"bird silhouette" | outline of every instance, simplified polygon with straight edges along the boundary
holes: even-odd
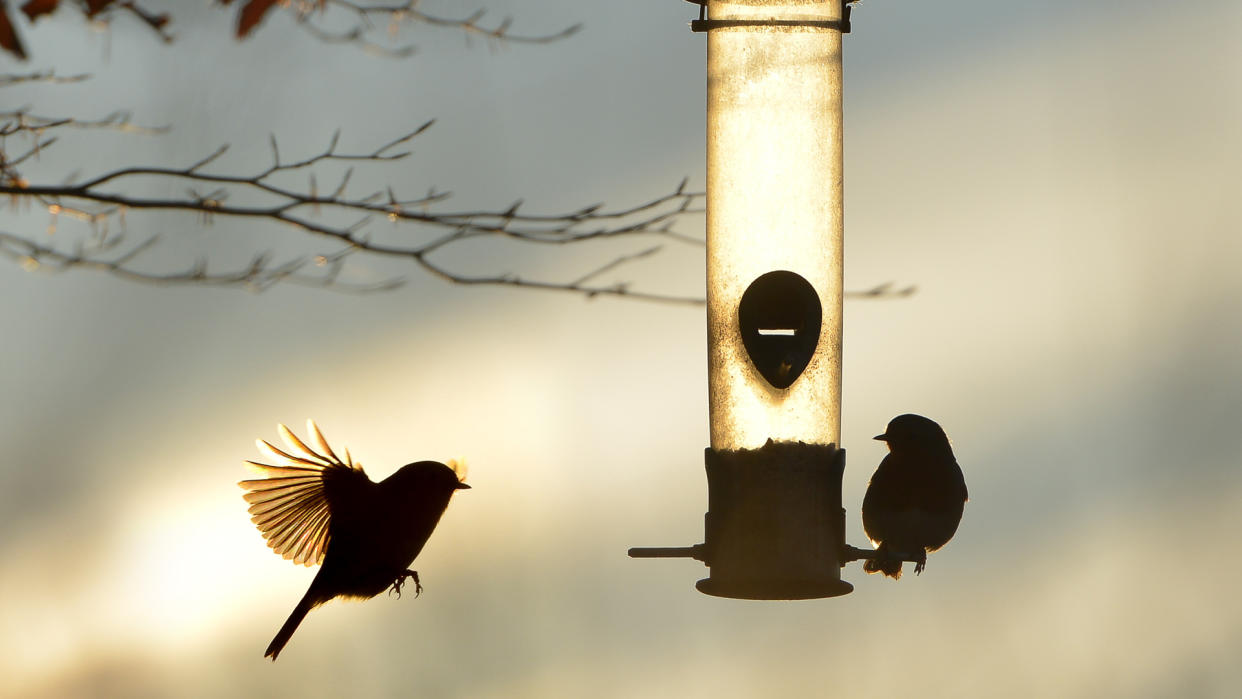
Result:
[[[388,589],[399,594],[407,579],[414,579],[416,597],[422,590],[417,572],[409,569],[432,533],[456,490],[468,488],[455,462],[422,461],[408,464],[379,483],[372,481],[345,449],[343,461],[334,453],[313,421],[308,420],[308,433],[320,451],[309,448],[283,424],[277,428],[291,453],[283,451],[262,440],[256,441],[260,449],[275,458],[281,465],[245,462],[267,478],[241,481],[254,523],[275,552],[296,563],[309,566],[322,563],[309,588],[264,652],[274,661],[311,608],[335,598],[369,599]]]
[[[957,463],[946,435],[936,422],[919,415],[905,414],[891,419],[884,433],[873,438],[888,443],[890,453],[884,457],[871,479],[862,504],[863,529],[882,557],[864,562],[864,570],[869,573],[881,572],[895,579],[901,578],[902,558],[916,559],[915,574],[920,574],[926,565],[926,553],[937,550],[950,540],[958,528],[968,496],[963,474]]]

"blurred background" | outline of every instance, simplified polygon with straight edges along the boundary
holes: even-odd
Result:
[[[917,283],[911,299],[846,302],[843,420],[849,541],[864,546],[857,506],[885,445],[870,440],[895,414],[918,411],[939,421],[951,437],[972,493],[959,532],[920,575],[894,582],[845,568],[853,594],[819,602],[747,602],[705,597],[692,586],[707,571],[691,560],[629,561],[627,547],[699,543],[706,500],[707,395],[703,309],[533,291],[453,287],[395,263],[356,260],[356,275],[408,275],[404,289],[362,297],[284,285],[258,295],[235,289],[141,287],[91,270],[54,275],[0,266],[0,445],[0,695],[16,697],[453,696],[487,697],[628,696],[1227,697],[1242,681],[1239,430],[1242,426],[1242,4],[1101,0],[1062,4],[869,0],[857,6],[846,49],[847,288]],[[95,74],[86,84],[6,88],[3,106],[91,118],[128,108],[138,123],[173,125],[168,135],[73,133],[25,170],[42,183],[138,163],[182,168],[229,142],[220,171],[251,172],[269,164],[269,132],[291,158],[316,153],[339,126],[345,148],[367,150],[437,117],[410,159],[365,176],[415,194],[432,185],[458,193],[453,206],[501,209],[521,197],[531,211],[636,203],[670,191],[683,176],[703,187],[705,39],[686,28],[696,8],[678,0],[597,3],[497,0],[480,5],[532,35],[583,22],[583,32],[550,46],[490,45],[449,30],[408,29],[419,54],[397,61],[314,40],[278,11],[244,44],[231,39],[236,8],[177,6],[171,46],[134,21],[97,33],[67,10],[24,29],[31,63],[0,59],[0,70]],[[308,416],[380,479],[410,460],[466,457],[473,489],[457,496],[417,564],[425,594],[328,605],[312,613],[274,666],[261,653],[314,574],[273,556],[249,521],[239,487],[256,437],[274,440],[277,421],[302,434]],[[154,213],[128,221],[134,234],[161,232],[168,243],[151,261],[183,269],[202,251],[216,261],[260,250],[313,248],[303,235],[239,222]],[[702,252],[683,248],[617,273],[647,289],[702,293]],[[608,258],[592,250],[509,258],[485,248],[470,259],[504,272],[510,264],[570,278]],[[3,209],[0,227],[41,232],[48,214]],[[420,7],[456,16],[474,9],[447,0]],[[701,234],[701,216],[680,229]]]

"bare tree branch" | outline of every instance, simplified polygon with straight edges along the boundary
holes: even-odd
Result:
[[[121,245],[121,235],[106,239],[87,247],[83,246],[73,253],[67,253],[0,230],[0,254],[16,262],[29,271],[61,272],[74,268],[101,270],[126,280],[157,285],[190,284],[202,286],[239,286],[252,291],[263,291],[278,283],[291,283],[352,293],[370,293],[395,289],[404,284],[403,280],[396,278],[370,284],[343,282],[338,278],[345,258],[354,251],[347,248],[331,256],[298,257],[273,266],[268,255],[261,253],[246,267],[230,272],[208,273],[206,260],[199,259],[186,271],[161,274],[144,271],[130,266],[130,262],[157,244],[157,236],[151,237],[112,258],[102,256]],[[302,273],[307,268],[320,268],[326,271],[316,274]]]
[[[55,231],[60,217],[83,222],[103,235],[71,252],[9,231],[2,234],[3,253],[27,269],[60,270],[91,267],[132,281],[242,286],[259,291],[283,281],[360,291],[393,289],[400,281],[393,279],[374,284],[353,284],[340,277],[347,257],[356,253],[409,260],[431,275],[457,284],[514,286],[570,291],[590,297],[608,295],[693,304],[699,299],[634,290],[624,283],[596,283],[602,274],[654,252],[650,247],[639,255],[625,254],[586,275],[565,282],[506,273],[474,275],[458,271],[435,255],[449,247],[477,239],[506,240],[521,246],[562,245],[631,237],[663,238],[677,244],[702,245],[702,240],[672,231],[671,224],[685,214],[701,212],[702,193],[688,191],[684,181],[671,192],[634,206],[608,210],[600,204],[559,213],[526,213],[519,202],[502,209],[444,210],[452,194],[433,189],[422,195],[399,195],[391,186],[354,197],[347,191],[353,168],[346,170],[329,192],[320,192],[316,168],[333,162],[363,165],[400,161],[411,156],[406,146],[433,126],[432,120],[371,150],[342,151],[339,132],[333,134],[323,149],[304,158],[284,157],[275,136],[270,137],[271,163],[253,173],[235,174],[210,171],[227,151],[227,144],[184,168],[141,166],[125,167],[64,183],[32,183],[18,167],[54,145],[57,137],[46,135],[65,128],[107,128],[144,132],[153,130],[134,126],[125,113],[94,120],[38,116],[24,108],[0,115],[0,145],[14,138],[27,143],[23,152],[0,149],[0,195],[9,195],[8,206],[34,205],[50,213],[49,232]],[[273,265],[265,253],[244,269],[207,274],[205,261],[178,273],[154,273],[135,266],[135,261],[158,243],[154,236],[128,248],[123,230],[126,212],[140,210],[185,211],[209,220],[217,216],[270,221],[335,242],[330,252]],[[185,196],[144,196],[134,192],[141,177],[183,182]],[[378,241],[363,230],[377,217],[409,227],[394,240]],[[294,187],[281,183],[297,171],[308,174],[305,187]],[[327,214],[354,214],[349,225],[330,223]],[[108,235],[108,222],[119,219],[123,231]],[[232,199],[246,199],[247,204],[233,204]]]
[[[699,299],[632,290],[627,283],[601,281],[602,276],[664,247],[646,245],[640,253],[625,253],[570,282],[527,277],[511,273],[466,274],[444,259],[446,249],[475,240],[492,239],[530,247],[645,237],[682,245],[702,245],[702,240],[672,230],[672,223],[683,215],[701,212],[702,193],[687,191],[685,181],[672,192],[638,205],[608,211],[601,204],[560,213],[529,213],[517,202],[504,209],[443,210],[452,194],[431,189],[425,195],[398,195],[391,186],[358,197],[349,193],[352,167],[326,192],[320,192],[321,167],[331,163],[377,164],[405,159],[411,153],[401,147],[428,130],[432,121],[368,152],[338,151],[339,131],[322,151],[300,160],[283,157],[275,136],[271,137],[272,164],[256,173],[237,174],[215,169],[228,149],[227,144],[184,168],[138,166],[117,168],[81,180],[75,172],[60,183],[31,181],[22,170],[53,146],[64,129],[108,129],[137,133],[161,133],[168,128],[135,126],[128,113],[117,112],[98,119],[45,116],[25,107],[0,113],[0,191],[12,211],[37,207],[49,213],[48,236],[55,234],[61,220],[88,224],[89,234],[74,242],[63,234],[43,241],[14,232],[0,231],[0,252],[29,270],[58,271],[88,267],[141,283],[232,285],[261,291],[279,282],[305,283],[353,291],[392,289],[400,280],[358,285],[342,279],[346,258],[358,253],[408,260],[429,274],[457,284],[514,286],[575,292],[587,296],[614,295],[680,303],[700,303]],[[150,271],[139,265],[161,240],[154,234],[133,245],[126,238],[125,213],[137,210],[188,211],[207,224],[217,215],[275,223],[333,242],[331,252],[274,263],[269,253],[259,253],[243,268],[208,273],[206,259],[181,272]],[[393,55],[408,55],[413,47],[388,48],[370,39],[382,31],[390,44],[404,26],[420,24],[453,30],[494,43],[548,43],[574,34],[579,24],[548,34],[514,34],[510,17],[490,22],[484,10],[453,18],[424,11],[417,0],[384,4],[339,0],[301,0],[294,2],[251,0],[237,5],[239,37],[253,31],[272,8],[294,12],[299,26],[324,41],[354,43]],[[129,0],[69,0],[23,4],[22,10],[31,22],[66,6],[76,7],[89,22],[105,27],[119,13],[138,18],[168,42],[171,17]],[[0,76],[0,87],[30,82],[64,83],[80,81],[88,76],[59,77],[47,72]],[[153,180],[183,182],[185,195],[144,196],[142,186]],[[363,229],[379,216],[403,227],[401,235],[372,236]],[[305,172],[306,187],[288,186],[290,173]],[[352,224],[334,223],[352,214]],[[350,16],[354,23],[343,31],[341,27]]]
[[[352,44],[370,53],[398,58],[412,55],[416,50],[413,44],[392,45],[405,27],[419,25],[461,32],[468,39],[481,38],[492,44],[543,44],[569,37],[581,29],[579,23],[550,33],[523,34],[512,32],[512,18],[506,17],[491,22],[487,10],[477,10],[463,17],[448,17],[421,10],[419,0],[388,4],[357,2],[349,0],[247,0],[238,3],[236,35],[240,38],[248,37],[274,8],[292,13],[299,28],[324,43]],[[174,17],[168,12],[157,12],[134,0],[36,0],[22,5],[20,9],[30,23],[67,7],[75,7],[92,26],[107,28],[118,15],[133,17],[146,26],[165,43],[173,43],[174,37],[170,30]],[[5,5],[0,1],[0,23],[9,33],[0,37],[0,48],[23,60],[27,57],[21,38]],[[233,0],[217,0],[220,6],[230,6]]]
[[[629,264],[651,258],[671,245],[702,247],[703,238],[675,231],[673,225],[690,215],[703,213],[704,193],[688,190],[685,179],[669,192],[633,206],[608,209],[602,203],[562,212],[528,212],[520,199],[504,209],[447,209],[453,195],[433,188],[420,195],[399,195],[391,186],[354,196],[348,190],[355,166],[372,168],[411,157],[408,145],[431,129],[433,120],[370,150],[341,150],[339,129],[323,149],[298,159],[283,154],[275,134],[270,137],[271,163],[245,175],[216,170],[228,147],[227,143],[185,167],[129,166],[81,178],[74,174],[59,183],[30,182],[20,167],[56,144],[59,130],[101,128],[144,134],[164,132],[168,127],[138,127],[121,111],[95,120],[36,115],[26,107],[0,114],[0,196],[0,208],[45,210],[51,218],[45,233],[56,234],[60,219],[87,224],[89,233],[76,241],[63,235],[38,242],[33,236],[0,230],[0,253],[31,271],[100,270],[128,280],[146,283],[233,286],[259,291],[287,282],[361,293],[390,290],[404,283],[402,277],[364,283],[348,280],[347,260],[357,254],[403,260],[437,278],[460,285],[504,286],[572,292],[589,298],[611,296],[681,304],[703,304],[703,298],[635,289],[628,282],[602,279]],[[330,250],[274,262],[271,252],[256,252],[249,263],[230,270],[209,272],[205,258],[181,272],[151,271],[148,256],[161,239],[151,234],[135,244],[126,239],[126,212],[142,210],[188,212],[208,224],[216,215],[276,224],[330,242]],[[562,280],[524,276],[508,272],[473,274],[460,269],[440,253],[472,241],[492,241],[531,249],[630,241],[636,246],[583,273]],[[886,298],[911,294],[914,287],[897,290],[886,284],[846,295],[857,298]],[[30,81],[65,82],[79,80],[37,73],[24,76],[0,76],[0,86]],[[155,190],[166,193],[168,182],[181,182],[183,195],[142,196],[141,184],[164,183]],[[322,169],[334,163],[348,166],[328,190],[320,191]],[[378,218],[397,226],[375,237],[366,228]],[[286,184],[297,174],[305,176],[304,187]]]
[[[391,47],[370,38],[381,32],[387,42],[393,42],[406,26],[421,25],[463,32],[467,38],[478,37],[495,44],[523,43],[528,44],[545,44],[569,37],[582,29],[579,23],[547,34],[519,34],[511,31],[512,18],[508,17],[489,23],[486,10],[479,10],[461,18],[445,17],[420,10],[418,0],[386,4],[353,2],[349,0],[305,0],[290,5],[287,9],[295,13],[299,27],[319,40],[328,43],[354,44],[370,53],[399,58],[415,54],[416,48],[412,43]],[[328,16],[333,8],[353,15],[355,22],[344,29],[328,28],[333,23]]]
[[[917,286],[913,285],[897,288],[893,282],[884,282],[868,289],[853,291],[847,291],[843,294],[846,298],[863,299],[888,299],[911,296],[917,293]]]
[[[150,127],[133,124],[131,120],[132,115],[124,111],[113,112],[100,119],[88,120],[66,117],[51,117],[38,115],[31,112],[30,107],[26,106],[12,111],[0,111],[0,139],[26,131],[38,134],[49,128],[64,126],[83,129],[103,129],[151,135],[166,133],[170,130],[169,126]]]
[[[0,88],[23,83],[37,82],[53,84],[62,84],[86,81],[91,77],[88,73],[71,76],[58,76],[52,71],[38,71],[26,74],[0,74]]]
[[[327,0],[324,4],[347,9],[355,13],[362,23],[359,28],[374,28],[372,17],[379,16],[387,21],[387,30],[390,35],[397,33],[403,23],[422,23],[430,26],[460,30],[469,35],[510,43],[549,43],[572,35],[581,30],[582,24],[575,24],[552,34],[530,35],[513,34],[510,30],[512,18],[506,17],[489,27],[484,22],[487,14],[486,10],[479,10],[463,18],[448,18],[427,13],[417,8],[421,3],[417,0],[394,4],[360,3],[347,0]]]

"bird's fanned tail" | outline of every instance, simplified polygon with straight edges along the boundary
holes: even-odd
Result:
[[[264,657],[270,657],[274,663],[279,654],[310,610],[316,605],[316,601],[312,598],[310,589],[308,590],[266,649]]]

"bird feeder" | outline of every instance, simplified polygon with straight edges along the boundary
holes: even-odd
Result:
[[[806,599],[847,594],[853,587],[839,578],[846,551],[841,493],[845,451],[840,448],[843,267],[842,34],[849,31],[849,0],[700,0],[700,17],[690,27],[707,35],[707,311],[710,447],[705,451],[708,493],[704,543],[691,547],[630,549],[634,557],[694,557],[709,566],[710,576],[696,583],[699,591],[716,596],[755,599]]]

